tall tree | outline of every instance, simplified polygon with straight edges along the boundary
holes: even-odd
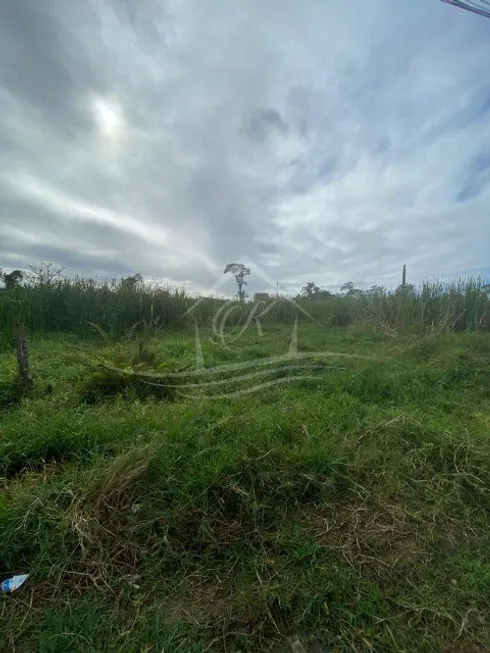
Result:
[[[225,267],[224,274],[232,274],[234,277],[237,284],[237,295],[240,301],[244,301],[247,295],[243,287],[248,284],[245,277],[251,274],[251,270],[241,263],[230,263]]]
[[[137,273],[132,276],[125,277],[121,278],[121,286],[129,290],[134,290],[141,286],[143,282],[143,276],[139,273]]]
[[[6,290],[11,290],[20,284],[23,278],[23,273],[19,270],[14,270],[9,273],[0,273],[0,275],[4,283]]]
[[[325,289],[321,288],[316,296],[317,299],[326,299],[333,296],[331,292]]]
[[[306,298],[308,299],[312,299],[313,298],[319,293],[321,289],[317,286],[315,282],[311,281],[310,281],[306,283],[306,284],[301,290],[301,295]]]
[[[314,282],[310,281],[302,288],[300,294],[297,298],[316,299],[325,299],[332,296],[330,292],[320,287]]]
[[[356,288],[354,283],[352,282],[347,282],[343,284],[341,288],[341,292],[345,292],[347,294],[345,295],[353,296],[357,296],[362,295],[363,291],[360,289]]]
[[[62,279],[62,276],[66,266],[55,268],[52,263],[48,263],[42,262],[41,265],[37,266],[30,265],[29,267],[31,272],[28,276],[28,281],[36,285],[52,285]]]
[[[376,285],[372,285],[369,290],[366,291],[367,294],[384,294],[386,291],[384,287]]]

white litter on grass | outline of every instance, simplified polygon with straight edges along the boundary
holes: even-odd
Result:
[[[7,579],[1,583],[1,591],[5,593],[11,593],[15,591],[24,584],[30,574],[25,574],[23,575],[17,575]]]

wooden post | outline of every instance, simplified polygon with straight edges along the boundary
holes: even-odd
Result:
[[[403,265],[402,278],[402,287],[405,288],[406,286],[406,265]]]
[[[27,339],[25,329],[23,325],[19,324],[16,329],[16,337],[17,355],[19,374],[25,390],[32,390],[34,384],[32,375],[30,370],[29,359],[29,353]]]

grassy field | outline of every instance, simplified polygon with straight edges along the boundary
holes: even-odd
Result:
[[[0,579],[14,573],[32,574],[18,593],[0,596],[0,651],[49,653],[255,651],[307,653],[355,651],[482,652],[490,649],[490,333],[411,336],[359,326],[338,328],[302,323],[298,330],[298,353],[330,352],[305,373],[282,360],[268,373],[267,359],[288,352],[292,325],[270,325],[261,336],[252,326],[226,348],[203,331],[200,338],[205,367],[218,367],[201,386],[191,372],[197,361],[194,332],[163,330],[142,348],[136,338],[114,341],[63,334],[32,335],[30,345],[36,388],[34,396],[21,398],[15,390],[16,357],[6,348],[0,355]],[[181,369],[181,383],[167,375]],[[154,380],[160,373],[165,390]]]

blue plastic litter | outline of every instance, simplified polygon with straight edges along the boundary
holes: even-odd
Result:
[[[7,579],[1,583],[1,591],[5,593],[11,593],[15,591],[24,584],[30,574],[25,574],[23,575],[17,575]]]

